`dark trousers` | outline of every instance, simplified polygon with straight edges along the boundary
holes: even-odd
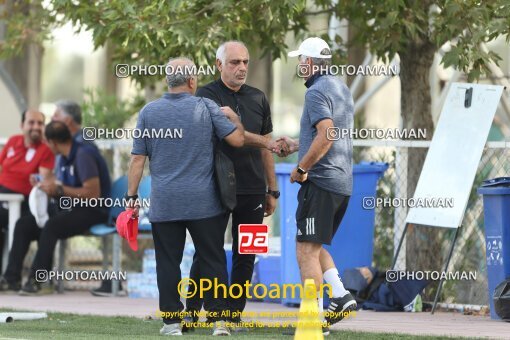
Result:
[[[199,258],[202,271],[202,277],[213,281],[217,279],[218,284],[222,284],[228,287],[228,276],[226,268],[226,258],[224,248],[224,235],[228,221],[227,213],[222,214],[214,217],[197,220],[186,221],[160,222],[151,223],[155,249],[157,279],[159,295],[160,312],[180,312],[184,308],[177,288],[181,279],[180,264],[182,260],[186,237],[187,228],[193,240],[196,249],[205,256]],[[224,320],[221,314],[228,309],[226,301],[223,297],[223,289],[218,289],[220,296],[214,298],[212,289],[204,293],[204,306],[207,312],[216,312],[221,317],[208,317],[209,321]],[[164,324],[179,323],[182,318],[176,317],[164,318]],[[198,278],[195,284],[200,285]],[[201,293],[197,291],[197,296]]]
[[[265,207],[265,195],[237,195],[237,204],[232,213],[232,267],[230,275],[230,284],[238,284],[243,287],[246,281],[251,282],[254,267],[255,255],[241,254],[238,253],[238,228],[239,224],[259,224],[263,222]],[[237,299],[228,298],[229,309],[233,315],[239,315],[244,310],[246,303],[246,291]],[[189,277],[196,281],[203,277],[202,266],[200,259],[200,250],[196,249]],[[202,299],[195,295],[195,296],[186,300],[186,309],[193,311],[200,311],[203,303]],[[239,293],[235,290],[234,295]]]
[[[7,206],[8,202],[0,202],[0,273],[2,273],[4,268],[2,268],[3,258],[3,249],[6,237],[8,230],[8,225],[9,221],[8,216],[9,214]],[[21,208],[20,217],[27,216],[25,215],[30,215],[28,204],[28,198],[26,195],[24,200],[21,204]],[[16,193],[11,190],[0,185],[0,193]]]
[[[103,209],[91,208],[76,208],[69,211],[61,211],[57,213],[48,220],[43,228],[39,228],[34,217],[31,215],[22,217],[17,221],[15,229],[13,242],[9,257],[8,265],[4,276],[8,282],[20,282],[23,262],[29,248],[31,241],[38,240],[38,249],[33,262],[29,278],[35,278],[35,272],[38,270],[52,270],[53,256],[57,241],[60,239],[66,239],[70,237],[83,234],[92,226],[96,224],[107,222],[107,214]]]

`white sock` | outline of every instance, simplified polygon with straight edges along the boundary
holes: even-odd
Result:
[[[337,269],[336,268],[332,268],[323,273],[325,274],[323,276],[327,284],[331,285],[333,298],[337,298],[342,297],[349,293],[344,287],[344,286],[341,280]]]

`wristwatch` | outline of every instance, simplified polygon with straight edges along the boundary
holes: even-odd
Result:
[[[297,170],[297,172],[302,175],[306,174],[307,172],[307,171],[300,167],[298,163]]]
[[[266,190],[266,194],[273,196],[276,200],[277,199],[280,197],[280,191],[276,190],[277,191],[270,190],[269,188],[267,189]]]
[[[124,199],[128,202],[132,200],[136,200],[138,199],[138,195],[137,194],[133,195],[129,195],[126,193],[124,197]]]
[[[56,191],[56,196],[58,197],[62,197],[64,195],[64,191],[63,186],[59,184],[58,186],[57,184]]]

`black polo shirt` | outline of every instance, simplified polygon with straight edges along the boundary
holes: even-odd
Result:
[[[260,135],[265,135],[272,132],[272,126],[270,106],[264,93],[258,89],[245,84],[236,92],[230,89],[219,79],[210,83],[199,89],[196,94],[198,96],[208,98],[216,102],[220,106],[228,106],[239,115],[242,123],[246,131]],[[266,185],[264,169],[262,161],[261,152],[259,148],[246,146],[239,148],[232,147],[223,141],[221,145],[222,150],[231,158],[234,164],[236,175],[237,194],[241,195],[256,194],[265,194]]]

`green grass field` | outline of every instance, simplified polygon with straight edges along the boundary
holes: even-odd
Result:
[[[146,321],[137,318],[88,316],[72,314],[50,313],[48,319],[33,321],[21,321],[4,324],[0,324],[0,339],[113,339],[160,339],[159,331],[163,322],[154,320]],[[367,333],[340,331],[333,331],[327,339],[350,339],[354,340],[365,339],[373,340],[410,339],[430,340],[435,339],[453,339],[445,337],[421,337],[409,335],[374,333]],[[292,339],[294,337],[283,335],[281,329],[269,329],[259,328],[246,333],[234,333],[233,338],[254,339]],[[201,329],[183,335],[188,339],[202,339],[211,337],[211,329]]]

